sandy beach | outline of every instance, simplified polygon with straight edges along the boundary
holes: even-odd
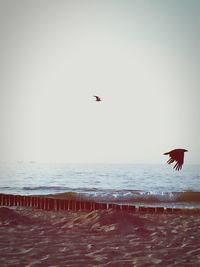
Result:
[[[119,211],[106,210],[86,212],[62,211],[43,211],[31,208],[13,207],[0,207],[0,258],[1,266],[81,266],[165,266],[199,266],[200,262],[200,218],[199,214],[137,214]]]

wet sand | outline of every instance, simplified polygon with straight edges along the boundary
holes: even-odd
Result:
[[[195,266],[200,266],[200,218],[199,214],[137,214],[121,211],[105,210],[88,212],[58,211],[42,211],[37,209],[16,207],[14,208],[0,207],[0,257],[1,267],[6,266],[78,266],[121,266]]]

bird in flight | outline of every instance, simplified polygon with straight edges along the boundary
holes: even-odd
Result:
[[[101,98],[100,97],[95,95],[94,97],[95,97],[97,102],[100,102],[101,100]]]
[[[176,162],[176,163],[173,168],[178,171],[181,170],[182,166],[184,162],[184,152],[188,152],[188,150],[184,149],[175,149],[173,150],[165,153],[162,155],[169,155],[170,158],[169,159],[167,162],[168,164],[172,164],[170,163]]]

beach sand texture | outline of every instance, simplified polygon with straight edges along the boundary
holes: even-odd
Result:
[[[1,266],[81,266],[154,266],[200,266],[200,218],[199,214],[152,214],[142,213],[136,214],[123,211],[106,210],[86,212],[80,211],[44,211],[32,208],[12,207],[0,207],[0,258]]]

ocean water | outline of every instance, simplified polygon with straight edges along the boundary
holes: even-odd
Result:
[[[0,165],[0,193],[28,195],[42,195],[55,194],[67,192],[73,192],[84,198],[102,202],[127,203],[135,205],[159,206],[174,207],[200,208],[200,165],[184,165],[182,170],[178,172],[168,165],[145,165],[123,164],[43,164],[31,162],[27,163],[21,162],[16,163]]]

